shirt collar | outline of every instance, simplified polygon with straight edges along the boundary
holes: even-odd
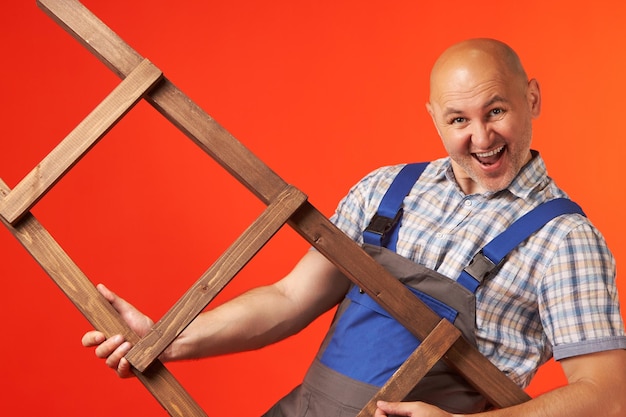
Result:
[[[549,181],[549,178],[547,174],[547,169],[543,160],[538,151],[531,150],[532,156],[531,160],[523,167],[515,178],[507,188],[508,191],[520,198],[525,198],[538,189],[544,188]]]
[[[547,169],[543,160],[538,151],[531,150],[532,158],[526,165],[524,165],[518,174],[506,189],[498,192],[488,192],[483,194],[484,197],[488,198],[501,193],[510,193],[519,198],[526,198],[537,189],[541,189],[549,182],[549,178],[547,174]],[[444,174],[447,179],[454,184],[457,189],[462,193],[462,191],[456,181],[449,158],[448,156],[441,168],[440,174]]]

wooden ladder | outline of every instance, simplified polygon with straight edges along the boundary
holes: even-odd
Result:
[[[376,399],[402,400],[440,358],[462,375],[496,407],[502,408],[526,401],[530,398],[464,339],[453,325],[441,319],[309,203],[305,194],[284,181],[168,80],[151,62],[143,58],[77,0],[37,0],[38,4],[47,14],[95,55],[122,79],[120,84],[11,191],[0,178],[0,220],[22,244],[93,326],[107,335],[121,334],[135,345],[126,356],[138,378],[171,416],[206,416],[204,412],[158,359],[160,354],[258,252],[285,223],[289,225],[375,300],[423,343],[366,406],[358,416],[373,416]],[[147,333],[142,339],[128,327],[85,275],[30,212],[37,202],[141,99],[146,100],[264,203],[267,208]]]

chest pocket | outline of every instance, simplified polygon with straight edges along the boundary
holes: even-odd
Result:
[[[375,301],[368,295],[360,292],[358,287],[353,287],[348,293],[344,302],[349,304],[344,313],[337,322],[332,339],[321,357],[321,361],[324,365],[356,380],[378,386],[382,386],[417,347],[421,342],[392,317]],[[414,294],[430,308],[442,317],[454,323],[458,314],[456,310],[439,301],[433,297],[413,288],[409,288]]]

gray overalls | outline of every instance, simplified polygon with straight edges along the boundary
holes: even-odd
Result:
[[[339,306],[330,329],[302,383],[267,412],[264,417],[354,417],[418,346],[420,342],[372,299],[353,285]],[[456,281],[398,255],[393,251],[397,238],[397,227],[401,214],[402,201],[427,164],[409,164],[398,175],[385,196],[377,213],[364,233],[364,249],[369,254],[441,317],[453,322],[470,344],[475,345],[475,317],[476,307],[475,292],[482,280],[497,268],[511,250],[555,216],[570,212],[584,214],[576,204],[567,199],[557,199],[539,206],[521,218],[479,252]],[[423,401],[437,406],[451,413],[476,413],[484,410],[490,404],[470,385],[440,360],[404,400],[409,401]],[[386,224],[381,218],[390,220]]]

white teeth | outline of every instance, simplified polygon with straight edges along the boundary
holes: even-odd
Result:
[[[495,155],[500,152],[504,149],[504,146],[502,146],[492,151],[487,152],[483,153],[477,153],[476,156],[480,158],[490,157],[491,156]]]

